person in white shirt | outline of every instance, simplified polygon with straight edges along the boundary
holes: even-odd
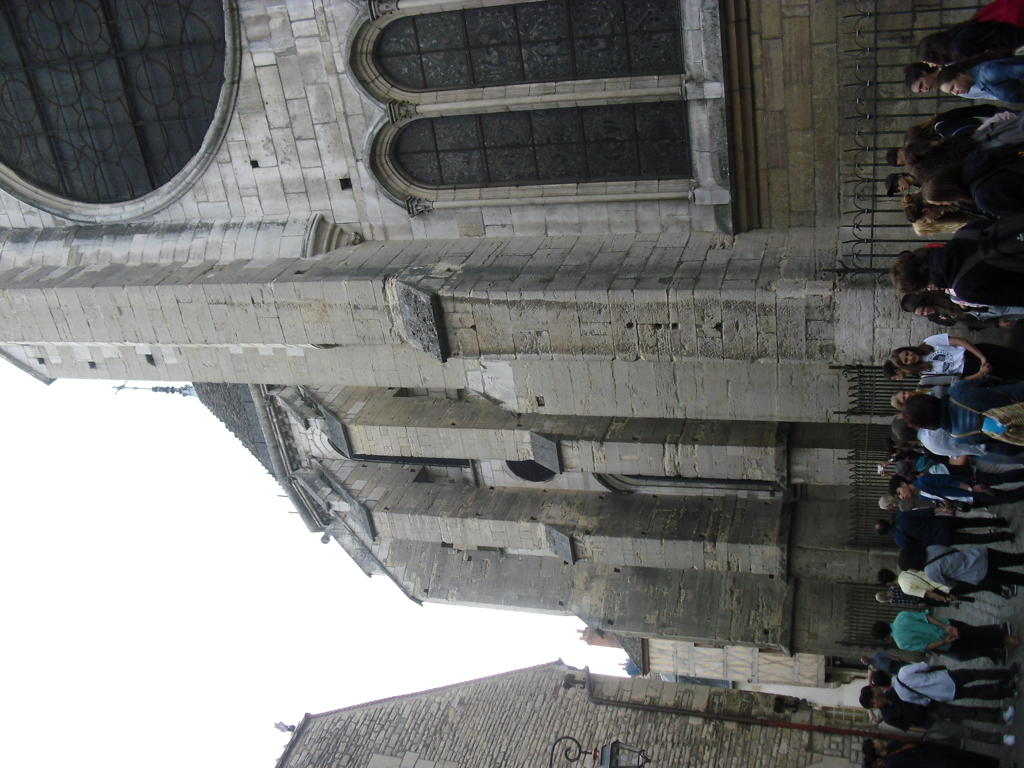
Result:
[[[882,370],[891,378],[900,380],[919,374],[923,386],[945,384],[964,379],[972,379],[991,374],[1010,380],[1024,379],[1024,355],[1014,350],[998,345],[984,343],[976,345],[960,337],[952,337],[947,334],[937,334],[926,338],[921,345],[894,349]]]
[[[892,679],[892,687],[901,701],[927,706],[933,702],[949,702],[964,698],[995,700],[1016,697],[1017,664],[1005,669],[981,669],[933,670],[927,662],[920,662],[902,667]],[[976,685],[969,685],[981,681],[999,681]]]

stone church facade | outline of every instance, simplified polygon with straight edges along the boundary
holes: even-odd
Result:
[[[43,381],[63,377],[199,382],[207,400],[285,487],[307,526],[413,599],[577,615],[597,630],[624,638],[648,669],[686,674],[820,685],[834,664],[862,652],[847,619],[892,551],[851,535],[849,462],[858,430],[877,418],[853,414],[844,364],[870,365],[914,335],[882,286],[839,280],[834,270],[841,235],[840,192],[842,0],[510,2],[506,0],[357,0],[165,2],[118,26],[90,2],[75,3],[77,18],[14,21],[50,24],[56,45],[35,50],[14,22],[3,30],[23,62],[7,75],[19,97],[6,107],[0,190],[0,355]],[[87,53],[56,31],[77,24],[93,33]],[[52,57],[77,61],[70,77]],[[69,104],[67,89],[94,95]]]

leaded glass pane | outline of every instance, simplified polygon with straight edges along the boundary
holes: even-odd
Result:
[[[472,47],[482,47],[496,45],[517,43],[518,38],[516,16],[514,6],[505,6],[464,11],[465,21],[469,42]]]
[[[568,40],[557,41],[553,40],[536,43],[522,44],[523,75],[525,81],[556,81],[573,79],[573,60],[571,44]]]
[[[473,77],[474,82],[481,84],[493,84],[522,80],[522,70],[518,46],[506,46],[492,46],[485,48],[475,48],[471,50]]]
[[[465,54],[462,50],[453,50],[426,54],[422,55],[423,77],[428,89],[435,90],[457,87],[468,79],[469,69]]]
[[[143,196],[170,180],[191,160],[202,144],[216,108],[223,80],[224,50],[223,8],[218,0],[78,0],[6,0],[0,20],[0,160],[32,184],[69,199],[93,203],[119,202]]]
[[[588,38],[576,41],[576,55],[577,71],[580,77],[585,78],[612,77],[617,73],[629,72],[629,54],[624,37],[613,37]]]
[[[433,119],[436,143],[439,150],[476,148],[481,144],[480,138],[479,117],[473,115]]]
[[[424,52],[431,51],[449,50],[465,47],[465,41],[461,16],[460,12],[447,12],[445,13],[427,14],[414,17],[419,49]]]
[[[429,186],[442,186],[442,180],[437,153],[416,153],[403,155],[403,165],[412,178]]]
[[[550,144],[576,142],[582,142],[581,109],[557,109],[531,112],[531,123],[533,127],[535,141],[539,144]]]
[[[385,75],[398,86],[412,90],[435,90],[526,82],[539,82],[633,75],[681,73],[683,69],[681,24],[678,3],[671,0],[551,0],[512,5],[419,15],[399,19],[384,27],[377,42],[376,56]]]
[[[655,67],[668,66],[682,70],[681,52],[678,45],[675,33],[667,32],[650,33],[633,35],[630,40],[630,70],[648,70]]]
[[[405,55],[401,56],[390,56],[380,59],[385,75],[397,82],[405,83],[407,87],[419,90],[426,89],[426,84],[421,65],[421,59],[419,55]]]
[[[688,178],[691,174],[686,102],[678,101],[445,117],[416,120],[402,129],[397,138],[395,160],[414,182],[428,186],[451,187],[474,187],[586,181],[590,179],[618,180]]]
[[[494,184],[505,183],[523,183],[536,178],[535,160],[532,148],[528,146],[515,147],[487,150],[486,154],[489,180]]]
[[[530,136],[530,115],[526,112],[509,112],[505,113],[487,114],[479,116],[483,137],[483,143],[485,147],[495,147],[512,146],[529,142]]]
[[[377,45],[377,52],[382,57],[388,57],[403,54],[416,54],[419,50],[414,24],[414,20],[421,17],[403,17],[391,23],[385,33],[381,35]]]
[[[447,186],[475,186],[476,180],[485,177],[482,151],[449,151],[439,153],[443,184]]]
[[[584,137],[588,143],[597,143],[613,141],[625,141],[632,140],[635,136],[634,105],[610,105],[597,108],[590,108],[583,110]]]
[[[520,39],[524,42],[562,40],[570,37],[569,18],[568,7],[563,3],[530,3],[517,9]]]
[[[397,142],[397,149],[400,154],[431,151],[436,149],[433,131],[433,120],[418,120],[409,124],[400,132]]]
[[[535,149],[539,180],[547,183],[580,181],[585,180],[589,177],[587,170],[583,144],[539,145]]]
[[[618,35],[623,34],[625,30],[625,13],[622,0],[569,0],[573,29],[578,36],[583,37]],[[641,7],[647,4],[642,2]]]
[[[647,0],[643,3],[626,3],[625,9],[628,32],[642,31],[675,30],[679,27],[678,0]]]

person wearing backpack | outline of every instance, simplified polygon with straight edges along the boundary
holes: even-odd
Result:
[[[934,244],[898,254],[889,272],[896,289],[905,294],[922,293],[929,290],[939,290],[951,295],[953,300],[985,305],[1019,305],[1024,294],[1024,227],[1024,216],[1015,216],[988,223],[979,221],[965,225],[945,244]],[[1024,190],[1024,176],[1021,180]]]
[[[914,428],[947,431],[955,444],[971,445],[984,444],[988,453],[1019,454],[1024,442],[1024,384],[1006,384],[996,377],[986,376],[980,379],[957,382],[950,388],[947,396],[938,399],[926,394],[913,394],[905,400],[902,414],[907,424]]]
[[[1024,565],[1024,553],[1010,553],[985,547],[974,547],[958,549],[937,545],[925,546],[917,544],[899,549],[897,563],[900,570],[913,575],[922,574],[929,583],[954,591],[961,585],[967,585],[975,591],[981,590],[1008,597],[1016,593],[1016,587],[1024,584],[1024,574],[1005,569]]]

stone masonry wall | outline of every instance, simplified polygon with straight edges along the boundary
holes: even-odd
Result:
[[[399,579],[412,585],[414,596],[422,600],[578,616],[602,630],[622,634],[722,642],[768,648],[788,649],[792,625],[790,588],[781,576],[688,569],[684,571],[579,562],[570,568],[557,558],[481,551],[463,552],[429,543],[404,540],[383,540],[373,551]]]
[[[731,248],[707,236],[610,239],[581,238],[369,243],[336,251],[321,259],[281,259],[217,263],[199,260],[203,246],[193,239],[179,247],[175,233],[123,228],[114,233],[80,227],[73,232],[37,231],[20,235],[22,248],[77,254],[77,265],[10,268],[0,276],[0,318],[6,342],[36,344],[42,374],[64,376],[308,384],[327,382],[356,386],[470,388],[521,412],[623,416],[831,421],[843,405],[843,380],[829,366],[838,354],[833,340],[848,320],[836,312],[831,283],[812,280],[814,254],[832,241],[809,232],[758,232],[739,236]],[[439,293],[454,357],[443,367],[409,346],[389,284],[397,279]],[[89,252],[137,242],[186,263],[90,266]],[[266,258],[288,238],[267,239]]]
[[[532,437],[539,434],[557,442],[563,471],[761,480],[778,480],[778,464],[783,460],[778,451],[778,425],[767,422],[589,418],[581,416],[546,416],[538,414],[512,415],[482,398],[466,399],[397,396],[404,391],[349,387],[339,399],[323,401],[344,420],[354,453],[377,455],[516,460],[535,459]]]
[[[860,545],[850,545],[852,530],[845,506],[845,500],[825,501],[806,499],[800,501],[793,515],[790,545],[790,576],[798,578],[812,578],[851,583],[870,584],[875,583],[875,575],[880,568],[892,566],[894,548],[891,537],[878,537],[878,544],[870,549]],[[885,516],[879,510],[879,517]]]
[[[740,197],[757,197],[749,207],[752,226],[774,227],[835,226],[839,218],[839,109],[838,58],[845,43],[839,38],[838,22],[847,4],[838,0],[724,0],[723,7],[725,45],[732,50],[730,84],[733,127],[731,152],[735,162],[750,178],[748,184],[735,190]]]
[[[403,483],[397,477],[373,506],[372,513],[376,529],[382,536],[437,543],[443,542],[458,549],[485,547],[531,552],[547,552],[546,528],[551,525],[573,538],[578,559],[615,566],[732,571],[785,576],[787,523],[779,501],[645,495],[625,495],[579,491],[475,488],[457,484]]]
[[[833,768],[853,767],[855,745],[851,738],[813,735],[805,731],[753,726],[589,703],[583,689],[562,687],[567,675],[583,680],[583,673],[558,663],[307,717],[276,768],[525,768],[545,764],[551,743],[564,733],[578,738],[587,750],[617,740],[644,748],[654,765],[689,767],[744,768],[751,765],[803,768],[831,756]],[[596,697],[714,713],[817,722],[821,715],[804,711],[791,715],[773,715],[771,695],[643,680],[594,676]]]

